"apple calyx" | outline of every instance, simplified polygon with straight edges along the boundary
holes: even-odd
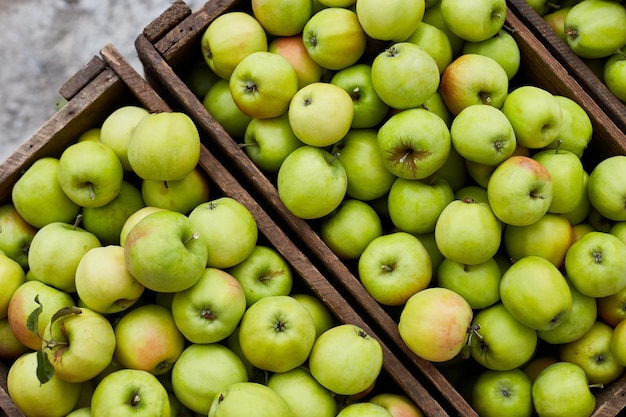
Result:
[[[284,332],[286,328],[286,326],[285,322],[280,319],[277,319],[273,327],[274,329],[277,333]]]
[[[603,262],[603,255],[601,251],[596,249],[595,249],[591,251],[591,258],[594,263],[598,264],[602,264]]]
[[[217,317],[210,309],[206,308],[204,308],[203,310],[202,308],[201,314],[200,314],[203,319],[211,320],[215,320]]]
[[[385,50],[387,56],[390,57],[395,57],[399,55],[400,54],[400,50],[396,47],[395,46],[391,46]]]
[[[564,30],[565,35],[573,40],[577,38],[578,38],[579,34],[578,30],[576,28],[568,27]]]
[[[249,80],[245,82],[245,87],[244,89],[246,93],[252,94],[258,92],[258,88],[256,83],[254,81],[250,80]]]

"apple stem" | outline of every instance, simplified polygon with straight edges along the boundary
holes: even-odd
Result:
[[[604,388],[604,384],[597,383],[599,384],[589,384],[588,387],[591,388],[597,388],[602,389]]]
[[[164,187],[166,189],[168,189],[169,188],[168,183],[167,181],[163,181]]]
[[[43,340],[45,344],[45,348],[52,349],[53,349],[60,346],[69,346],[69,343],[67,342],[60,342],[52,339],[50,340],[43,339]]]
[[[472,341],[473,336],[476,336],[481,340],[485,339],[483,337],[478,331],[481,327],[479,323],[474,325],[470,325],[467,330],[468,335],[469,334],[467,342],[467,345],[471,347]]]
[[[393,267],[387,264],[383,264],[381,267],[381,270],[384,272],[391,272],[393,271]]]
[[[622,58],[626,58],[626,54],[622,49],[618,49],[615,51],[615,55],[616,54],[622,57]]]
[[[578,37],[578,32],[575,30],[571,28],[566,28],[564,31],[564,32],[566,36],[574,39]]]
[[[510,26],[505,23],[502,26],[507,32],[512,33],[516,32],[516,29]]]
[[[184,242],[185,246],[192,241],[199,238],[200,234],[200,233],[196,231]]]
[[[560,150],[561,144],[562,146],[563,140],[561,139],[557,139],[556,144],[555,150],[555,154],[558,154]]]
[[[131,406],[136,408],[139,404],[141,402],[141,398],[139,394],[138,393],[134,393],[131,399],[130,404]]]
[[[96,197],[95,192],[93,187],[93,183],[90,182],[89,185],[89,196],[91,200],[94,200]]]
[[[76,218],[73,225],[73,230],[76,230],[79,226],[82,221],[83,216],[82,213],[79,213],[76,217]]]

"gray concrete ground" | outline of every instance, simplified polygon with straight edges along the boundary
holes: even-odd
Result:
[[[144,27],[169,7],[171,0],[0,0],[0,162],[5,160],[17,147],[31,136],[56,110],[56,105],[60,98],[58,91],[62,84],[74,74],[108,43],[113,44],[142,75],[143,72],[133,43]],[[205,4],[206,0],[187,0],[187,4],[194,10]]]

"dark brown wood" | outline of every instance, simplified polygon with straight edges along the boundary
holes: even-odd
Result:
[[[82,89],[105,69],[106,65],[99,56],[94,56],[88,63],[64,83],[59,90],[60,95],[67,100],[69,100],[78,92]]]
[[[191,8],[181,0],[175,0],[168,9],[144,28],[143,35],[152,41],[155,41],[160,38],[171,29],[171,25],[183,21],[191,12]]]

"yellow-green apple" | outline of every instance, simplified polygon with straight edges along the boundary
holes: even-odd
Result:
[[[478,185],[467,185],[462,187],[455,191],[454,198],[460,200],[468,198],[473,200],[477,202],[488,203],[488,197],[486,188]]]
[[[108,146],[96,141],[85,141],[76,143],[66,148],[60,156],[57,175],[61,188],[70,199],[82,207],[100,207],[113,200],[119,193],[123,179],[124,172],[121,162],[113,150]]]
[[[240,323],[239,340],[242,351],[251,364],[258,368],[271,372],[285,372],[303,364],[307,359],[315,341],[316,333],[315,325],[311,316],[306,308],[296,300],[287,295],[265,297],[248,307],[243,316]]]
[[[460,111],[453,120],[450,127],[450,132],[452,144],[457,152],[464,158],[482,164],[494,166],[499,164],[512,155],[516,147],[516,139],[514,130],[508,119],[501,110],[486,104],[472,104]]]
[[[431,287],[418,292],[409,298],[402,309],[398,326],[399,333],[403,341],[416,355],[433,362],[446,362],[456,357],[466,344],[468,333],[473,317],[473,311],[470,305],[462,296],[451,290],[439,287]]]
[[[26,280],[26,275],[25,271],[17,261],[7,256],[4,252],[0,251],[0,287],[2,290],[0,296],[0,319],[6,318],[8,313],[8,306],[13,294]]]
[[[578,240],[584,235],[589,232],[594,231],[595,231],[595,228],[588,223],[580,223],[573,226],[572,227],[572,243],[576,242]]]
[[[438,176],[432,179],[418,180],[398,178],[393,182],[387,198],[389,216],[394,226],[403,231],[414,234],[420,234],[434,232],[437,220],[446,206],[454,200],[454,193],[448,182]]]
[[[383,351],[379,341],[360,327],[349,323],[345,323],[332,327],[321,335],[315,342],[308,361],[310,371],[314,378],[325,388],[338,395],[355,395],[368,389],[378,378],[382,369],[383,361]]]
[[[354,108],[352,98],[343,88],[335,84],[324,82],[314,82],[297,91],[291,100],[288,111],[289,122],[295,135],[305,144],[318,147],[325,147],[337,143],[348,131],[351,127],[354,115]]]
[[[311,58],[324,69],[333,70],[340,70],[356,63],[361,57],[365,51],[367,42],[367,37],[360,24],[356,13],[350,9],[338,7],[327,7],[312,15],[304,27],[302,36],[305,47]]]
[[[339,152],[337,158],[345,169],[348,181],[346,195],[350,197],[364,201],[371,201],[385,196],[389,191],[396,177],[387,169],[377,144],[377,131],[374,127],[370,129],[350,129],[337,145]]]
[[[542,16],[543,19],[548,26],[554,31],[557,36],[565,42],[567,42],[567,36],[565,33],[565,17],[571,8],[572,7],[559,7],[561,8],[548,10]]]
[[[168,210],[162,208],[150,206],[146,206],[141,208],[134,213],[129,216],[124,224],[120,233],[120,246],[124,246],[125,241],[128,234],[132,228],[144,217],[156,211]]]
[[[377,142],[388,170],[398,177],[409,179],[425,179],[438,171],[445,163],[449,155],[452,146],[448,127],[439,116],[423,108],[413,108],[399,112],[387,120],[378,130]]]
[[[583,182],[584,170],[582,162],[576,155],[571,152],[557,148],[553,150],[551,149],[543,150],[533,154],[532,158],[544,165],[549,172],[552,180],[553,188],[553,196],[552,201],[548,210],[549,213],[566,213],[575,209],[584,191],[584,186]]]
[[[506,18],[507,8],[505,0],[489,0],[477,2],[468,2],[461,0],[441,0],[441,13],[446,24],[451,31],[464,40],[473,42],[477,42],[493,37],[503,26]]]
[[[217,342],[227,338],[236,328],[246,309],[246,297],[240,284],[232,275],[220,269],[214,268],[207,268],[198,281],[189,289],[175,293],[171,306],[171,310],[176,326],[189,342],[206,344]]]
[[[530,417],[534,411],[531,392],[532,383],[529,377],[520,369],[512,369],[499,371],[495,370],[485,370],[478,376],[472,387],[470,403],[479,415],[486,417],[496,417],[504,414],[513,416],[524,417],[522,416]]]
[[[28,251],[31,242],[38,228],[25,221],[16,209],[14,203],[6,203],[0,206],[0,249],[5,255],[18,263],[25,271],[28,270]]]
[[[565,17],[565,28],[566,42],[575,54],[583,58],[605,58],[611,55],[626,44],[626,10],[620,2],[605,0],[584,1],[573,5]]]
[[[542,88],[531,85],[524,85],[513,88],[507,96],[502,106],[502,110],[513,126],[518,144],[531,149],[536,149],[546,147],[557,138],[562,126],[562,111],[559,103],[553,94]]]
[[[514,317],[502,303],[497,303],[477,311],[472,322],[472,327],[478,330],[472,330],[470,334],[470,352],[473,359],[478,363],[488,369],[499,371],[512,370],[520,367],[534,356],[538,343],[537,331],[529,327]]]
[[[13,361],[28,352],[32,350],[19,341],[12,330],[7,316],[6,318],[0,319],[0,359],[5,360]]]
[[[605,385],[614,381],[621,376],[625,368],[616,359],[611,348],[611,342],[614,330],[611,326],[601,321],[596,321],[587,332],[577,339],[573,341],[559,345],[559,354],[561,360],[576,364],[582,368],[587,376],[591,384],[598,384]]]
[[[211,70],[204,58],[193,63],[180,73],[181,78],[198,99],[202,100],[205,96],[213,84],[221,78]]]
[[[116,109],[107,116],[100,127],[100,132],[99,141],[110,147],[115,153],[122,164],[125,171],[131,171],[132,169],[128,160],[127,153],[128,143],[135,128],[141,119],[150,113],[145,107],[134,105],[125,105]]]
[[[591,171],[588,184],[588,194],[591,205],[603,216],[612,221],[619,221],[626,220],[626,208],[623,203],[624,197],[626,194],[626,156],[622,155],[615,155],[607,158],[598,163]]]
[[[448,258],[444,258],[440,264],[436,272],[436,282],[438,286],[449,289],[456,292],[464,298],[470,305],[475,310],[486,308],[494,304],[500,300],[500,282],[502,275],[501,268],[494,257],[482,263],[474,265],[463,264]]]
[[[239,342],[239,325],[227,338],[223,343],[229,349],[238,356],[245,366],[249,381],[258,382],[265,382],[267,375],[265,371],[259,369],[252,365],[242,352],[240,343]]]
[[[582,294],[568,281],[572,297],[572,308],[570,313],[557,328],[546,330],[539,330],[537,333],[539,338],[544,341],[551,344],[560,344],[572,342],[580,338],[593,326],[597,319],[598,313],[597,303],[595,298]]]
[[[559,361],[557,357],[552,355],[537,353],[533,358],[521,367],[523,371],[530,379],[533,383],[536,378],[540,372],[548,366]]]
[[[508,95],[509,83],[507,74],[503,67],[495,60],[489,56],[469,53],[460,55],[454,59],[446,68],[441,77],[439,90],[446,105],[452,114],[456,115],[464,108],[472,104],[486,104],[500,109]]]
[[[338,410],[338,404],[334,394],[324,387],[314,378],[306,367],[301,366],[286,372],[280,373],[274,373],[270,375],[267,381],[267,385],[281,396],[285,401],[293,413],[300,417],[336,417]]]
[[[65,381],[55,375],[46,384],[41,384],[37,376],[38,360],[37,361],[38,352],[30,352],[21,356],[10,366],[7,378],[7,391],[12,401],[26,417],[63,417],[73,410],[79,399],[82,384]]]
[[[298,90],[298,79],[295,70],[283,56],[267,51],[254,52],[242,59],[240,63],[236,66],[229,79],[229,88],[234,102],[239,109],[248,116],[255,118],[267,118],[276,117],[288,110],[291,99]]]
[[[302,32],[305,25],[313,13],[311,0],[286,1],[288,0],[251,0],[251,6],[254,18],[260,23],[268,34],[275,36],[285,36],[296,35]]]
[[[240,140],[244,136],[247,126],[253,118],[241,110],[235,102],[230,89],[229,81],[224,79],[219,79],[210,88],[202,99],[202,104],[210,114],[224,129],[233,139]]]
[[[420,106],[436,114],[443,119],[448,127],[450,127],[452,122],[453,117],[451,113],[447,107],[439,90],[438,90],[425,101],[425,102]]]
[[[564,361],[560,361],[550,365],[540,372],[533,384],[531,390],[534,408],[538,415],[573,416],[590,416],[595,409],[596,399],[589,385],[589,381],[583,369],[576,364]]]
[[[124,246],[126,263],[128,270],[132,276],[148,289],[159,292],[174,292],[181,291],[190,287],[199,279],[207,264],[207,255],[208,251],[206,243],[199,238],[199,230],[190,218],[181,213],[169,210],[161,210],[149,214],[143,218],[131,229],[126,238]]]
[[[626,286],[626,244],[614,235],[604,232],[594,231],[586,234],[572,244],[566,255],[564,264],[567,277],[581,293],[596,298],[609,296],[623,290]]]
[[[491,37],[479,42],[464,42],[462,50],[462,54],[478,54],[487,56],[492,58],[502,66],[507,74],[509,80],[512,80],[514,76],[518,73],[521,61],[521,54],[519,46],[513,36],[504,29],[500,29],[496,34]]]
[[[254,52],[267,50],[268,46],[267,35],[262,25],[251,14],[240,11],[232,11],[216,17],[207,27],[203,33],[200,43],[202,54],[206,62],[213,72],[222,78],[228,80],[237,64],[245,57]]]
[[[380,405],[368,401],[364,402],[356,402],[348,405],[340,410],[336,417],[357,417],[365,415],[373,417],[393,417],[391,413],[387,409]]]
[[[589,115],[580,104],[568,97],[560,95],[554,95],[561,108],[562,118],[561,128],[556,140],[547,145],[546,148],[551,149],[558,147],[561,150],[570,151],[578,157],[582,156],[592,137],[593,127]]]
[[[145,206],[158,207],[180,212],[184,214],[190,213],[196,206],[207,201],[210,195],[211,186],[206,176],[198,166],[180,180],[164,182],[160,181],[144,180],[141,184],[141,196]]]
[[[451,44],[453,58],[461,54],[463,45],[466,41],[452,32],[446,24],[441,12],[441,1],[437,0],[426,8],[422,20],[422,22],[430,24],[445,32]],[[427,0],[428,3],[431,0]]]
[[[588,185],[589,175],[587,171],[583,168],[583,192],[579,201],[575,208],[567,213],[563,213],[562,215],[567,218],[571,225],[574,226],[578,225],[582,223],[587,223],[587,225],[591,225],[587,221],[592,211],[592,207],[589,199],[588,190]]]
[[[116,344],[116,338],[112,325],[106,317],[99,313],[87,308],[69,309],[67,314],[57,314],[53,320],[47,325],[43,335],[42,349],[54,369],[54,374],[61,379],[69,382],[80,383],[90,380],[100,374],[111,362]]]
[[[227,270],[236,280],[240,285],[244,295],[246,307],[248,307],[265,296],[289,295],[293,286],[293,277],[290,265],[285,257],[276,249],[270,246],[262,245],[256,245],[245,259]]]
[[[109,245],[90,249],[83,255],[78,264],[75,275],[76,292],[81,302],[90,309],[102,314],[110,314],[122,312],[136,303],[144,292],[144,286],[137,281],[128,271],[126,264],[123,247],[116,245]]]
[[[626,78],[626,56],[621,49],[606,59],[602,73],[604,82],[607,87],[617,98],[623,102],[626,102],[626,84],[624,81]]]
[[[394,109],[407,109],[417,107],[421,105],[438,90],[440,83],[440,72],[436,61],[426,50],[416,44],[407,41],[395,43],[376,55],[371,65],[371,76],[374,89],[383,102]],[[421,74],[418,80],[413,76],[417,73]]]
[[[420,22],[415,30],[406,40],[421,47],[434,59],[438,67],[440,75],[441,75],[447,66],[451,63],[453,58],[452,53],[452,48],[448,37],[444,31],[433,25],[424,22]]]
[[[88,250],[101,246],[99,239],[92,233],[80,227],[60,222],[55,222],[47,225],[38,230],[32,240],[28,255],[29,267],[33,278],[66,292],[71,293],[75,292],[75,273],[81,258]]]
[[[473,181],[477,185],[486,189],[490,178],[497,166],[483,164],[463,158],[463,161],[467,174]],[[517,144],[515,150],[511,156],[529,156],[529,151],[528,149]]]
[[[310,83],[320,81],[324,73],[324,69],[311,58],[305,47],[301,33],[290,36],[278,36],[273,38],[268,45],[268,51],[281,55],[290,63],[296,72],[298,79],[298,89],[299,89]]]
[[[96,207],[84,207],[82,211],[82,227],[96,236],[102,245],[106,245],[119,244],[121,230],[127,219],[134,213],[145,206],[144,200],[142,196],[142,192],[138,186],[127,180],[123,180],[118,194],[114,199],[102,206]],[[165,183],[159,182],[160,186]]]
[[[436,172],[435,176],[445,180],[455,192],[469,183],[470,178],[465,165],[465,159],[451,146],[448,157],[440,169]]]
[[[304,305],[312,316],[316,329],[316,339],[324,332],[336,324],[335,318],[330,309],[321,299],[311,294],[305,293],[292,293],[291,296]]]
[[[626,221],[620,221],[614,223],[609,230],[609,234],[610,233],[616,236],[621,240],[626,243]]]
[[[306,145],[296,149],[286,157],[277,174],[277,188],[280,200],[291,213],[298,217],[306,219],[313,219],[320,218],[330,213],[337,208],[346,195],[347,187],[347,177],[346,170],[338,159],[323,148]]]
[[[141,120],[133,132],[127,148],[129,162],[134,172],[143,180],[173,181],[182,179],[197,166],[200,155],[200,139],[198,130],[192,119],[183,112],[162,112],[160,113],[152,113]]]
[[[495,214],[503,223],[520,226],[532,224],[537,221],[548,212],[552,200],[553,192],[552,180],[549,172],[545,166],[530,157],[513,155],[496,167],[489,177],[487,188],[489,204]]]
[[[199,241],[206,249],[207,253],[206,266],[221,268],[227,268],[238,264],[249,256],[257,243],[258,235],[258,229],[255,217],[245,205],[232,197],[222,196],[200,204],[191,211],[188,217],[195,230],[199,232]]]
[[[358,259],[365,248],[372,240],[382,235],[383,231],[382,221],[375,209],[366,202],[355,199],[345,199],[334,212],[323,218],[320,227],[320,236],[326,245],[341,259],[350,260],[354,260]]]
[[[358,260],[358,273],[360,281],[369,294],[381,304],[391,306],[401,306],[414,294],[428,287],[432,278],[432,268],[428,251],[417,237],[407,232],[398,231],[385,234],[373,239],[365,248]]]
[[[145,371],[157,375],[165,374],[170,371],[183,350],[185,345],[185,338],[177,327],[171,311],[165,307],[157,304],[145,304],[134,308],[123,315],[117,322],[114,329],[117,342],[114,353],[115,360],[119,362],[122,367]]]
[[[40,228],[49,223],[60,221],[65,222],[73,222],[80,210],[80,206],[69,198],[62,189],[58,181],[59,159],[51,157],[44,157],[36,160],[17,180],[11,190],[12,201],[16,210],[26,222],[36,228]],[[47,210],[41,210],[44,206]]]
[[[247,371],[243,362],[235,353],[225,346],[218,343],[197,344],[193,343],[186,347],[172,368],[171,377],[172,391],[184,406],[196,413],[207,415],[214,397],[220,392],[232,384],[248,380]]]
[[[244,135],[244,142],[240,145],[244,150],[253,163],[263,170],[269,173],[276,173],[284,160],[291,152],[303,144],[294,133],[289,121],[288,112],[286,112],[276,118],[252,119],[246,128]]]
[[[614,327],[611,338],[610,342],[610,346],[612,354],[616,362],[621,366],[626,367],[626,321],[621,321]]]
[[[597,302],[597,309],[598,317],[611,326],[615,327],[626,318],[626,288],[608,296],[596,298]]]
[[[338,71],[330,78],[330,83],[334,84],[342,88],[349,94],[352,99],[354,109],[351,128],[374,128],[382,122],[389,110],[389,106],[379,97],[373,85],[372,76],[371,65],[363,63],[359,63],[348,67]]]
[[[348,7],[354,5],[356,2],[356,0],[315,0],[312,2],[317,3],[315,2],[319,3],[319,5],[327,7]]]
[[[295,413],[292,412],[287,404],[277,392],[263,384],[256,382],[239,382],[230,385],[215,395],[207,416],[210,417],[247,416],[250,417],[260,417],[272,415],[278,417],[296,417]]]
[[[86,130],[78,136],[77,141],[77,142],[87,140],[101,141],[101,127],[94,127]]]
[[[169,417],[171,411],[168,393],[157,377],[145,371],[134,369],[121,369],[109,374],[101,380],[94,390],[91,402],[91,417],[107,417],[111,416],[124,417],[141,417],[156,416]]]
[[[76,408],[65,417],[90,417],[91,415],[91,411],[90,407],[79,407],[81,408]]]
[[[466,200],[455,200],[445,206],[435,224],[435,239],[440,252],[446,257],[462,264],[473,265],[481,264],[494,257],[500,247],[502,231],[502,226],[500,221],[495,215],[488,204],[468,199]]]
[[[503,239],[504,247],[508,256],[515,260],[531,255],[541,256],[560,268],[563,264],[567,251],[571,245],[572,239],[572,227],[567,219],[561,214],[551,213],[547,213],[535,222],[531,224],[523,226],[508,225],[503,232]]]
[[[502,302],[511,315],[530,328],[537,330],[548,330],[556,328],[567,318],[571,311],[572,305],[572,297],[567,280],[556,266],[544,258],[532,255],[520,259],[513,263],[504,273],[501,280],[500,293]]]
[[[422,0],[415,1],[409,0],[397,0],[393,1],[377,0],[361,0],[356,2],[356,12],[359,22],[368,36],[374,39],[397,42],[401,42],[405,40],[414,32],[421,21],[425,10],[425,2]]]
[[[380,392],[369,399],[369,402],[380,405],[389,411],[393,417],[424,417],[423,413],[413,401],[405,394],[393,392]]]

